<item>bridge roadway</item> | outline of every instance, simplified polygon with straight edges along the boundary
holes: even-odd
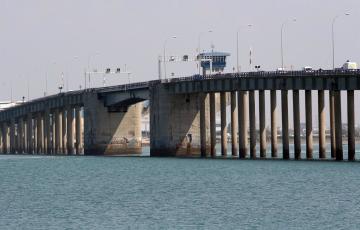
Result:
[[[151,156],[215,156],[216,129],[215,118],[216,111],[220,110],[221,118],[221,152],[224,157],[227,153],[226,106],[230,103],[231,111],[231,128],[233,137],[232,141],[231,155],[243,158],[249,157],[256,158],[256,139],[260,139],[260,157],[267,157],[266,148],[265,90],[270,90],[271,126],[271,157],[278,157],[277,129],[276,118],[278,105],[276,99],[277,91],[281,91],[282,153],[284,159],[290,158],[288,125],[288,91],[293,90],[294,132],[294,158],[299,160],[301,152],[299,104],[299,90],[305,90],[306,118],[306,158],[313,159],[312,90],[318,91],[319,127],[319,159],[326,158],[324,91],[329,91],[331,135],[331,157],[339,160],[343,160],[342,139],[342,122],[341,113],[334,111],[341,111],[341,91],[347,91],[349,160],[353,160],[355,156],[354,113],[354,90],[360,90],[360,71],[341,71],[323,70],[321,71],[306,71],[260,72],[217,74],[206,76],[195,75],[190,77],[166,79],[101,88],[97,88],[61,93],[27,102],[0,112],[1,134],[1,152],[16,154],[25,153],[36,154],[102,154],[106,155],[127,153],[136,154],[141,153],[141,119],[142,101],[150,99]],[[259,114],[255,114],[255,91],[259,91]],[[256,130],[256,117],[259,117],[259,138]],[[220,96],[220,109],[215,107]]]

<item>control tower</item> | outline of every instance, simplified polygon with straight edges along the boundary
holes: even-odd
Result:
[[[225,67],[226,67],[226,58],[231,55],[230,54],[225,52],[218,52],[212,51],[210,52],[200,53],[197,57],[201,64],[201,66],[203,70],[203,75],[206,75],[207,72],[211,74],[212,73],[218,73],[223,72]]]

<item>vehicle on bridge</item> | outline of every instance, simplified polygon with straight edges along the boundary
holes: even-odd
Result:
[[[345,70],[356,70],[358,69],[357,64],[356,62],[351,62],[348,60],[343,64],[342,69]]]

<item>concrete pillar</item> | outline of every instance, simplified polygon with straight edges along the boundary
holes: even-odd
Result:
[[[232,149],[232,156],[237,156],[238,154],[238,123],[237,104],[237,98],[236,91],[232,91],[231,94],[231,131]]]
[[[200,143],[201,153],[201,157],[206,157],[206,94],[202,93],[200,93],[198,99],[199,99],[200,111]]]
[[[336,147],[335,122],[335,94],[333,90],[330,90],[329,93],[329,100],[330,118],[330,129],[331,147],[331,158],[335,158],[336,156]]]
[[[210,146],[211,157],[215,157],[216,155],[216,116],[216,104],[215,93],[211,92],[213,93],[210,93]]]
[[[249,109],[250,133],[250,158],[255,159],[256,157],[256,125],[255,106],[255,92],[252,90],[250,90],[249,93]]]
[[[2,125],[2,143],[3,149],[2,147],[3,151],[2,149],[3,154],[7,154],[8,152],[8,124],[5,122],[3,122]]]
[[[276,90],[271,90],[270,93],[271,103],[270,101],[271,107],[271,154],[273,158],[279,157],[278,156],[277,151],[278,153],[277,138],[277,105]]]
[[[0,153],[3,154],[4,153],[3,150],[3,140],[2,135],[3,137],[2,128],[3,124],[1,122],[0,125]]]
[[[27,154],[28,153],[27,140],[27,121],[25,117],[23,117],[22,120],[23,124],[22,129],[22,147],[23,153]]]
[[[17,150],[18,154],[22,154],[23,152],[23,136],[24,126],[24,122],[22,117],[21,116],[18,120],[17,139],[18,137],[18,148]]]
[[[81,113],[81,106],[80,108],[79,106],[75,108],[75,132],[76,146],[75,144],[76,149],[76,153],[77,155],[81,155],[82,153],[82,130]]]
[[[29,154],[33,154],[34,150],[33,141],[33,128],[32,113],[28,113],[27,118],[27,153]]]
[[[326,131],[326,125],[325,121],[326,117],[325,105],[324,94],[324,90],[319,90],[318,93],[318,106],[319,126],[319,159],[325,159],[326,157],[326,134],[325,129]]]
[[[74,143],[74,139],[75,135],[74,131],[75,131],[74,127],[75,123],[74,116],[74,110],[72,107],[68,107],[67,110],[67,152],[69,155],[73,155],[75,154]]]
[[[227,103],[226,98],[226,92],[221,92],[220,94],[220,98],[221,116],[221,152],[222,156],[226,156],[227,154],[227,128],[226,111],[226,107]]]
[[[38,113],[37,116],[37,153],[44,153],[44,141],[43,124],[43,117],[41,113]]]
[[[301,145],[300,126],[300,105],[299,94],[299,90],[293,90],[293,110],[294,128],[294,141],[295,159],[300,159],[301,157]]]
[[[48,108],[46,108],[44,114],[43,122],[44,126],[44,152],[47,154],[51,154],[51,133],[50,126],[51,128],[50,112]]]
[[[306,111],[305,109],[306,119],[306,155],[307,159],[312,159],[313,157],[313,137],[312,118],[312,97],[311,90],[305,90],[305,103]]]
[[[37,128],[37,116],[35,116],[33,122],[33,150],[34,154],[37,154],[38,152],[37,145],[38,141],[37,136],[38,129]]]
[[[16,153],[15,148],[15,137],[16,139],[15,134],[15,118],[13,117],[11,118],[10,127],[10,152],[11,154],[15,154]]]
[[[348,114],[348,160],[350,161],[354,161],[355,159],[355,122],[354,99],[354,91],[352,90],[348,90],[347,93]]]
[[[289,159],[289,144],[288,119],[288,92],[287,90],[283,90],[281,91],[282,109],[282,133],[283,155],[283,159]]]
[[[56,108],[55,113],[55,154],[61,154],[63,153],[62,138],[63,137],[62,134],[62,115],[58,108],[57,110]]]
[[[51,126],[52,133],[51,136],[51,151],[53,155],[57,154],[56,147],[56,112],[53,112],[51,116],[52,116],[51,119],[52,119]]]
[[[265,115],[266,117],[265,104],[265,92],[264,90],[260,90],[259,93],[259,115],[260,141],[260,157],[262,158],[266,158],[266,150],[267,146],[266,139],[267,137],[266,132]]]
[[[336,150],[336,160],[340,160],[339,161],[343,160],[343,156],[342,137],[342,127],[341,108],[341,91],[337,90],[335,91],[334,92],[334,108],[336,112],[335,115],[335,134],[336,144],[335,142]]]
[[[68,147],[67,143],[68,139],[67,126],[68,117],[67,112],[69,111],[65,108],[64,107],[61,111],[61,118],[62,122],[61,123],[62,131],[62,135],[61,142],[62,140],[61,147],[62,145],[61,154],[68,154]]]
[[[246,158],[247,155],[248,137],[248,95],[246,91],[239,91],[238,94],[238,105],[239,135],[239,158]]]

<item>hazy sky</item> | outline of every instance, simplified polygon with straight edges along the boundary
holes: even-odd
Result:
[[[331,52],[331,23],[334,16],[341,15],[335,23],[336,51],[336,63],[339,67],[346,59],[360,62],[360,31],[358,26],[360,19],[360,0],[254,0],[250,1],[236,0],[157,0],[153,1],[123,0],[31,0],[0,0],[0,100],[10,100],[12,84],[14,100],[20,100],[22,96],[27,96],[29,87],[30,98],[38,97],[44,94],[47,77],[48,93],[57,93],[62,71],[69,89],[77,89],[84,84],[84,71],[90,61],[91,68],[119,67],[123,68],[125,63],[132,72],[131,81],[144,81],[158,78],[157,56],[162,54],[165,40],[174,35],[178,37],[167,41],[167,53],[171,55],[196,54],[199,33],[212,29],[214,33],[204,33],[201,37],[201,50],[209,50],[213,42],[216,50],[230,52],[228,72],[236,65],[236,31],[240,28],[240,64],[243,71],[249,70],[249,48],[253,48],[253,62],[262,66],[263,70],[273,70],[281,65],[280,52],[280,30],[282,22],[291,21],[285,26],[284,37],[284,48],[285,66],[299,69],[307,64],[316,68],[330,68],[332,63]],[[173,63],[167,65],[168,73],[174,72],[176,76],[194,74],[196,70],[196,63]],[[127,82],[126,75],[108,77],[108,84],[123,83]],[[102,83],[102,76],[96,76],[91,80],[99,87]],[[254,25],[250,30],[245,26],[250,23]],[[290,20],[294,18],[298,19],[295,23]],[[343,16],[346,11],[351,16]]]

